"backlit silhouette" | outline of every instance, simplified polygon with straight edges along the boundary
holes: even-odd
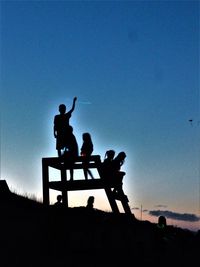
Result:
[[[84,174],[86,181],[88,178],[88,174],[93,180],[94,178],[92,173],[88,168],[89,158],[92,154],[93,150],[93,144],[90,133],[87,132],[82,134],[83,143],[81,149],[80,155],[84,158],[84,164],[83,162],[84,168]]]
[[[94,207],[94,198],[95,200],[94,196],[89,196],[89,198],[88,198],[86,207],[89,209],[93,209]]]
[[[50,204],[50,189],[61,191],[62,202],[63,206],[68,207],[68,191],[85,190],[104,189],[113,212],[116,213],[120,213],[116,200],[120,200],[126,214],[132,214],[128,203],[129,201],[122,188],[122,180],[125,173],[120,170],[126,156],[125,152],[120,152],[114,159],[115,151],[111,149],[106,151],[103,162],[102,163],[100,155],[93,155],[93,144],[90,132],[84,132],[82,135],[82,145],[79,152],[79,147],[75,136],[73,132],[73,128],[69,123],[71,115],[75,108],[76,97],[74,97],[72,107],[70,111],[66,112],[66,107],[63,103],[59,107],[60,114],[54,117],[54,135],[56,139],[56,148],[58,152],[58,157],[44,158],[42,160],[43,191],[43,202],[46,206]],[[51,174],[48,168],[53,168],[60,171],[60,182],[50,178]],[[82,169],[84,174],[84,180],[78,177],[74,180],[74,170],[79,170]],[[94,202],[94,197],[91,196],[88,200],[87,207],[92,207]],[[95,179],[91,170],[96,168]],[[67,176],[68,170],[70,173],[70,180]],[[88,174],[91,179],[88,180]]]
[[[78,97],[74,97],[73,102],[72,108],[67,112],[66,111],[66,107],[64,104],[60,104],[59,106],[59,110],[60,114],[54,116],[54,136],[56,139],[56,148],[58,152],[58,154],[59,158],[62,154],[62,150],[66,149],[68,137],[70,133],[69,126],[69,121],[73,112],[75,108],[75,105],[77,98]]]
[[[113,150],[107,150],[105,154],[104,159],[102,163],[102,174],[105,179],[107,182],[111,181],[111,180],[113,177],[113,161],[115,155],[115,151]]]
[[[117,156],[113,159],[112,164],[113,172],[113,176],[116,180],[116,186],[113,191],[116,194],[121,194],[122,190],[122,182],[123,178],[126,173],[122,171],[121,172],[121,168],[125,161],[126,156],[125,152],[121,151],[122,152],[119,152]]]
[[[64,161],[66,165],[70,166],[70,180],[73,180],[73,165],[75,160],[78,156],[79,152],[78,144],[75,135],[73,133],[73,127],[71,126],[69,126],[69,131],[68,136],[64,153]]]
[[[53,204],[56,206],[62,206],[62,195],[57,195],[57,201]]]

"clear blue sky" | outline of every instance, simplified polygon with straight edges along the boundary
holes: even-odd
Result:
[[[164,211],[170,224],[198,229],[200,212],[200,157],[199,76],[199,1],[1,1],[1,157],[1,179],[6,179],[10,187],[17,191],[42,198],[42,174],[41,163],[42,157],[57,156],[53,134],[53,116],[58,113],[58,105],[64,102],[69,110],[74,96],[78,97],[77,105],[70,122],[73,127],[79,146],[82,145],[82,132],[90,132],[94,143],[94,154],[99,154],[103,160],[106,149],[113,149],[117,152],[126,151],[127,157],[123,169],[126,173],[124,180],[124,189],[129,198],[129,203],[135,215],[140,218],[141,204],[143,210],[142,219],[156,220],[160,210]],[[95,194],[95,207],[108,210],[107,201],[103,192],[78,192],[71,196],[71,206],[85,205],[88,194]],[[194,119],[191,124],[188,119]]]

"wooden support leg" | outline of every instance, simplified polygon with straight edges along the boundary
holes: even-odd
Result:
[[[131,214],[131,210],[127,201],[128,200],[123,200],[123,198],[121,202],[124,209],[125,213],[130,214]]]
[[[62,201],[64,206],[68,207],[68,196],[67,191],[68,190],[64,189],[64,185],[62,188]],[[67,179],[67,172],[65,168],[64,168],[62,169],[61,170],[61,180],[63,183],[63,185],[66,183]]]
[[[43,183],[43,204],[45,205],[49,205],[49,174],[48,165],[46,161],[44,160],[46,159],[42,159],[42,167]]]
[[[122,188],[120,189],[119,189],[117,194],[119,195],[119,199],[121,202],[124,209],[125,213],[130,214],[131,214],[131,210],[128,203],[129,202],[128,198],[124,193]]]
[[[113,212],[115,213],[119,213],[119,209],[117,205],[116,201],[113,195],[113,193],[111,189],[112,188],[105,188],[105,191],[109,201],[111,207]]]

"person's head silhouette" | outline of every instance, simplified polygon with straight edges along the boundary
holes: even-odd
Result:
[[[65,114],[66,110],[66,108],[65,104],[60,104],[59,106],[59,110],[60,114]]]
[[[87,142],[91,142],[91,137],[90,133],[86,132],[82,134],[83,141]]]
[[[163,215],[159,216],[158,221],[158,227],[161,228],[165,228],[166,226],[167,225],[165,216],[161,216]]]
[[[57,196],[57,201],[60,202],[62,201],[62,196],[60,195]]]
[[[126,156],[125,152],[121,151],[123,152],[121,152],[118,154],[118,158],[121,160],[125,160]]]
[[[55,205],[61,205],[62,203],[62,195],[57,195],[57,203],[56,201]]]
[[[105,154],[105,158],[112,160],[113,159],[115,155],[115,151],[113,150],[107,150]]]

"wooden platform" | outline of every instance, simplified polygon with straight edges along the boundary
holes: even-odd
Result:
[[[72,181],[67,179],[67,170],[73,169],[74,170],[79,169],[83,169],[84,165],[84,158],[81,156],[77,157],[72,165],[69,160],[62,158],[57,157],[45,158],[42,159],[42,165],[43,187],[43,202],[46,206],[50,204],[50,199],[49,190],[51,189],[59,191],[62,193],[63,203],[64,205],[68,206],[68,191],[87,190],[104,189],[108,198],[108,200],[113,211],[117,213],[119,212],[118,204],[117,206],[116,200],[120,200],[124,209],[125,213],[131,213],[128,203],[128,198],[124,193],[122,187],[122,183],[121,186],[120,195],[116,196],[113,192],[113,188],[116,186],[115,179],[110,179],[110,181],[104,179],[101,167],[101,159],[99,155],[92,155],[89,159],[89,161],[87,165],[88,169],[96,168],[99,177],[92,179],[88,178],[88,180],[83,179],[78,181],[77,178]],[[61,176],[61,181],[49,181],[49,167],[54,168],[60,170]]]
[[[53,181],[49,182],[49,188],[60,191],[62,191],[63,186],[67,191],[85,190],[88,190],[101,189],[105,187],[106,186],[105,183],[103,179],[99,178],[99,179],[80,180],[76,180],[63,182],[59,181]],[[114,184],[109,184],[108,186],[112,188],[114,188]]]

